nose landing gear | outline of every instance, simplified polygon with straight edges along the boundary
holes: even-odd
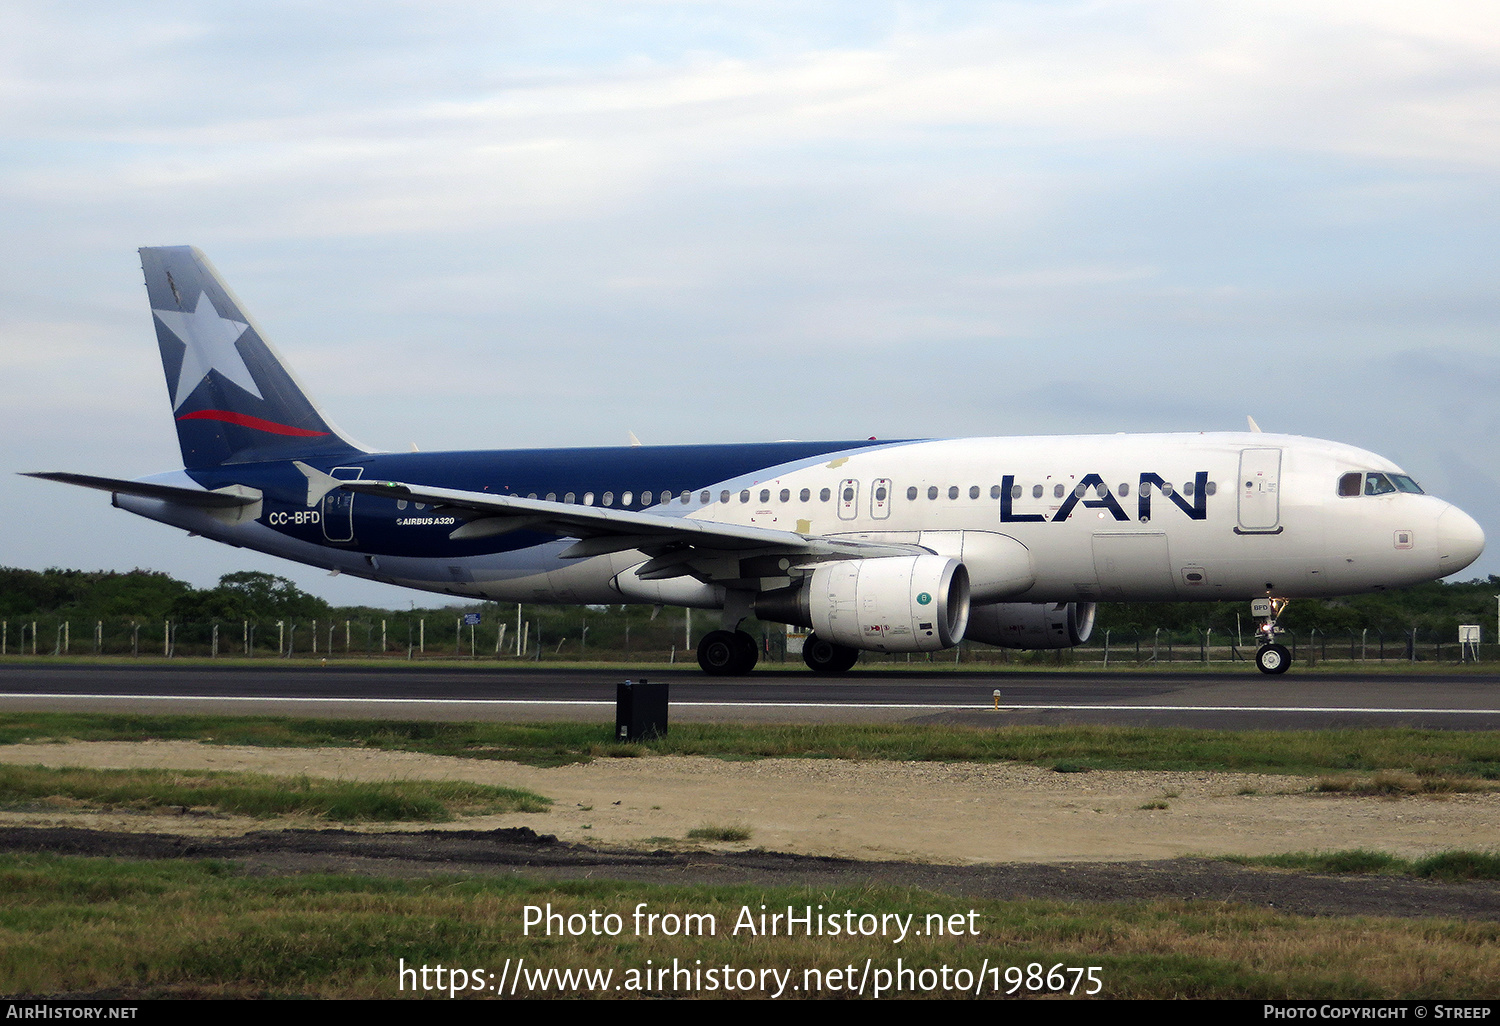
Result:
[[[1262,624],[1257,628],[1258,648],[1255,657],[1256,665],[1261,672],[1268,674],[1278,674],[1286,672],[1292,661],[1290,650],[1285,646],[1275,642],[1275,635],[1282,632],[1276,623],[1288,603],[1287,599],[1268,598],[1253,601],[1252,614],[1264,618]]]

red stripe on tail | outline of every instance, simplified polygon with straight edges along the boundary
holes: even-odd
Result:
[[[200,419],[220,421],[279,435],[301,437],[324,437],[328,432],[313,431],[282,424],[245,414],[219,410],[201,410],[179,416],[178,420]]]

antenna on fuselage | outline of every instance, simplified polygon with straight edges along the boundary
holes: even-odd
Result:
[[[1247,420],[1250,431],[1254,433],[1262,433],[1262,430],[1253,418],[1253,416],[1247,415]]]

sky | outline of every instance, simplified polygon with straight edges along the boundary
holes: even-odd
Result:
[[[1481,521],[1492,547],[1462,578],[1500,572],[1500,4],[1478,2],[1099,0],[1095,2],[648,2],[0,3],[0,144],[0,566],[163,570],[205,588],[235,569],[271,570],[336,603],[442,605],[438,597],[362,582],[208,542],[110,508],[107,496],[16,475],[34,469],[135,477],[181,466],[136,252],[138,246],[192,244],[204,250],[334,422],[366,446],[389,450],[651,443],[1242,429],[1249,414],[1266,430],[1334,439],[1381,453]]]

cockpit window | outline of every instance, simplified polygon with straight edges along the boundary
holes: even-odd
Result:
[[[1382,495],[1398,492],[1413,494],[1425,494],[1419,485],[1409,476],[1400,474],[1372,473],[1348,473],[1340,476],[1338,486],[1339,496]]]

